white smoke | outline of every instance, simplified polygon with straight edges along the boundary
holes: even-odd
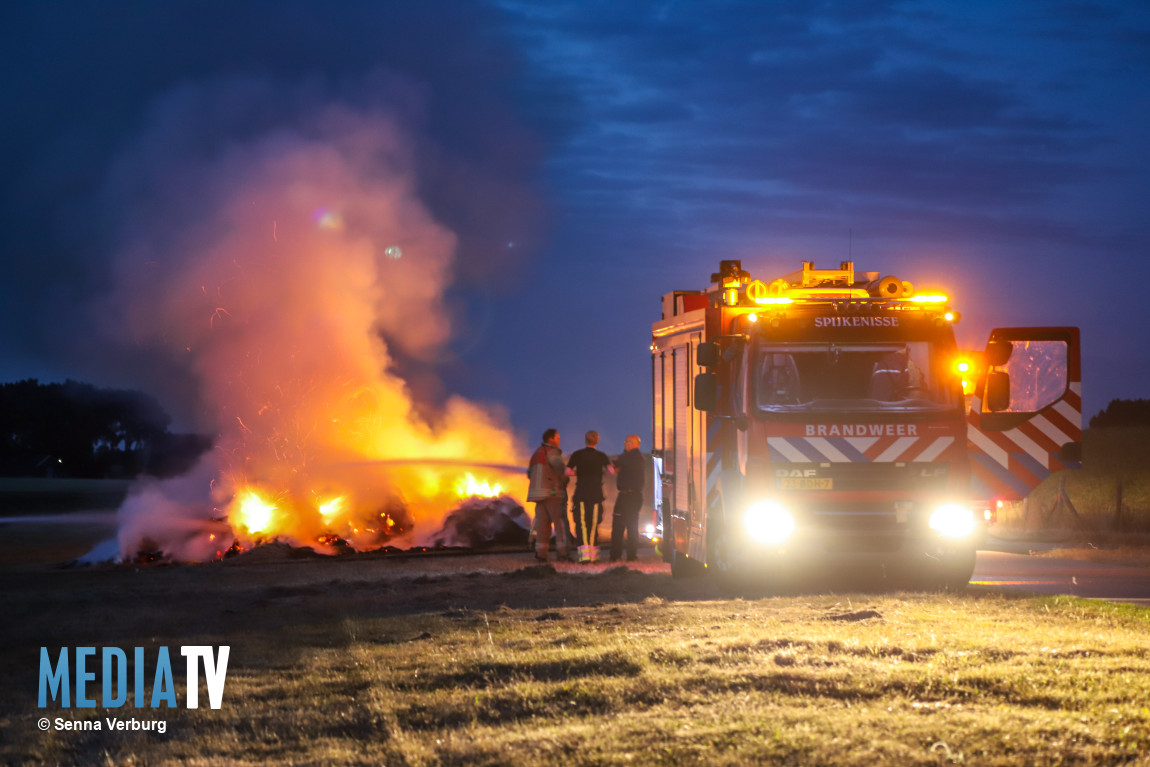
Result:
[[[182,89],[158,106],[148,131],[122,156],[109,186],[110,209],[129,209],[115,263],[115,289],[99,313],[108,336],[159,357],[189,378],[199,399],[194,410],[198,428],[216,435],[216,448],[189,477],[139,488],[121,508],[120,553],[130,557],[147,541],[179,559],[202,560],[214,553],[219,531],[203,521],[228,514],[236,521],[236,492],[253,487],[274,510],[270,530],[235,530],[243,541],[272,536],[309,544],[322,532],[334,532],[358,547],[373,546],[400,507],[410,514],[417,530],[430,535],[451,505],[453,472],[436,465],[364,469],[366,461],[414,457],[515,463],[523,453],[501,414],[454,397],[432,425],[418,417],[407,383],[393,371],[387,344],[399,344],[409,356],[433,358],[451,338],[451,321],[442,298],[453,277],[456,237],[428,213],[417,192],[412,141],[395,115],[386,109],[354,107],[311,86],[286,91],[258,81],[232,81]],[[231,143],[200,146],[196,128],[232,121],[243,128]],[[252,105],[265,105],[290,117],[252,126]],[[345,498],[338,520],[321,516],[318,506],[331,497]]]

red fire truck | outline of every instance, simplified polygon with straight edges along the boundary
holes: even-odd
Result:
[[[676,576],[708,569],[764,574],[767,579],[841,570],[853,564],[879,568],[889,577],[931,587],[961,588],[970,580],[977,549],[999,501],[1020,499],[1052,472],[1080,466],[1081,404],[1079,331],[1073,327],[994,329],[983,352],[963,353],[957,347],[952,326],[961,318],[946,296],[876,272],[856,272],[851,261],[823,271],[806,261],[800,270],[771,281],[756,280],[736,261],[722,261],[708,288],[664,295],[662,319],[652,326],[653,451],[656,469],[656,537]]]

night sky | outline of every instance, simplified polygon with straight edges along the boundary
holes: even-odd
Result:
[[[503,408],[527,447],[550,425],[559,428],[570,451],[595,427],[612,453],[632,431],[650,441],[649,333],[665,291],[703,287],[720,259],[737,258],[758,278],[773,279],[812,259],[822,268],[853,258],[857,267],[946,290],[961,313],[960,344],[978,349],[995,326],[1079,325],[1084,345],[1084,420],[1115,398],[1150,397],[1150,344],[1146,340],[1150,253],[1150,5],[1140,2],[570,2],[223,2],[6,3],[0,25],[0,259],[0,381],[73,379],[150,391],[189,429],[198,426],[198,387],[178,358],[132,340],[117,324],[126,252],[147,241],[149,264],[188,253],[188,243],[166,250],[195,221],[210,187],[194,169],[227,169],[231,157],[284,136],[316,142],[327,135],[316,114],[384,115],[397,129],[419,201],[457,241],[441,308],[453,327],[450,341],[433,349],[400,342],[403,322],[382,329],[397,369],[410,383],[428,417],[453,393]]]

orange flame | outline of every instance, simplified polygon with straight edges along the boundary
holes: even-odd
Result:
[[[326,520],[336,516],[343,508],[345,500],[345,496],[339,496],[319,504],[319,511],[322,517]]]
[[[255,491],[247,490],[239,495],[234,512],[230,517],[234,523],[252,534],[259,534],[267,531],[271,528],[276,507],[266,502]]]
[[[504,488],[499,484],[493,484],[486,480],[482,481],[476,479],[471,473],[468,473],[456,483],[456,490],[459,497],[483,497],[487,498],[496,497],[502,494]]]

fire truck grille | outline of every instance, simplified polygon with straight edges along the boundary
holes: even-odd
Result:
[[[818,464],[786,463],[772,463],[775,476],[774,486],[780,490],[797,489],[820,489],[848,491],[917,491],[940,492],[946,489],[950,466],[948,462],[870,463],[843,463]]]
[[[893,552],[901,548],[907,537],[918,529],[918,517],[907,520],[905,514],[901,521],[892,503],[876,503],[866,504],[853,503],[849,504],[820,504],[798,509],[802,525],[813,539],[821,542],[827,551],[862,552]]]

